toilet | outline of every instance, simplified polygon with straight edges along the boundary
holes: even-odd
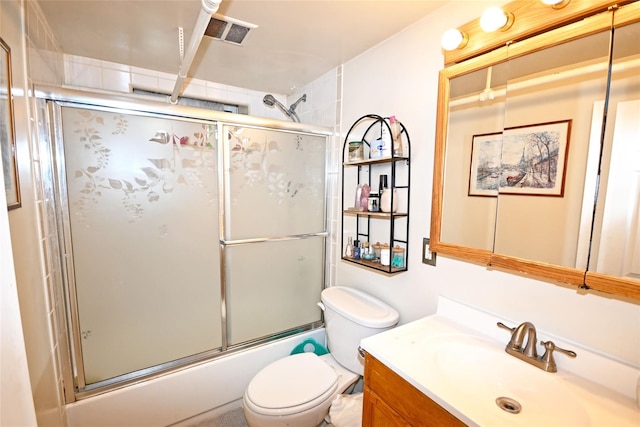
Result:
[[[399,314],[396,310],[379,300],[361,291],[345,287],[335,286],[322,290],[320,306],[324,312],[325,326],[329,353],[319,356],[312,352],[305,352],[288,356],[271,363],[256,374],[247,387],[243,399],[243,408],[245,417],[250,427],[278,427],[282,426],[303,427],[315,427],[322,423],[334,399],[362,376],[364,371],[363,362],[357,350],[362,339],[394,327],[399,319]]]

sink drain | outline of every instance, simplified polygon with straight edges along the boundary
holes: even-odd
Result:
[[[513,399],[506,397],[498,397],[496,400],[496,404],[503,410],[509,413],[517,414],[521,411],[522,407],[519,402]]]

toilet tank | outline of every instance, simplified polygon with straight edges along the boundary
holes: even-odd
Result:
[[[322,290],[321,299],[323,305],[326,334],[328,347],[331,354],[338,363],[353,372],[363,376],[364,368],[363,361],[358,352],[358,348],[362,339],[392,328],[398,323],[399,313],[390,306],[374,297],[356,289],[336,286]]]

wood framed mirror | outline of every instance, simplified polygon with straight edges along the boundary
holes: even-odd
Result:
[[[640,163],[627,162],[623,172],[609,164],[619,158],[628,159],[640,152],[638,137],[629,136],[639,131],[636,99],[640,104],[640,22],[640,2],[611,7],[611,2],[570,2],[561,12],[562,18],[545,19],[557,12],[541,4],[523,9],[524,1],[519,0],[503,7],[515,16],[514,34],[494,37],[517,40],[500,46],[476,42],[484,36],[475,21],[463,27],[476,51],[445,55],[445,61],[458,60],[440,72],[431,232],[431,247],[435,252],[486,265],[640,300]],[[494,50],[475,56],[481,46],[489,46]],[[546,28],[555,19],[555,28]],[[617,141],[636,141],[624,145]]]

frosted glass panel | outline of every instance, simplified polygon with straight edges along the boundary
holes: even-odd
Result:
[[[263,237],[278,237],[321,232],[325,230],[325,171],[326,137],[273,130],[224,126],[223,130],[227,147],[225,177],[228,197],[225,215],[227,240]]]
[[[320,300],[320,293],[323,287],[323,259],[325,239],[321,236],[315,238],[246,244],[227,247],[226,255],[228,339],[230,345],[237,344],[321,320],[321,313],[317,304]]]
[[[221,319],[219,280],[217,165],[216,151],[212,145],[214,126],[205,122],[172,120],[162,118],[65,107],[62,111],[64,149],[70,221],[83,360],[87,384],[221,347]]]

